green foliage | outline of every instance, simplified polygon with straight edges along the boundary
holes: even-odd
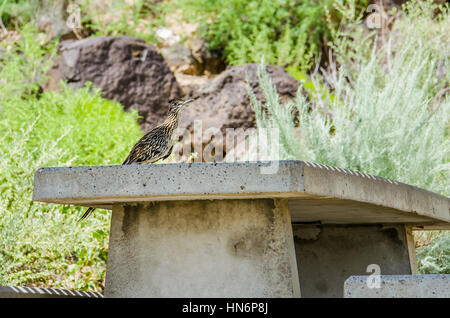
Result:
[[[328,102],[332,104],[335,102],[335,95],[331,93],[329,89],[324,86],[320,78],[315,77],[313,82],[307,73],[296,68],[291,66],[285,69],[289,74],[295,78],[300,82],[302,86],[312,98],[320,93],[324,99],[328,99]]]
[[[81,0],[82,20],[83,25],[93,30],[94,36],[119,36],[126,35],[141,38],[148,42],[156,43],[155,31],[157,27],[165,24],[164,17],[166,10],[164,5],[143,0],[129,2],[122,0],[115,0],[107,2],[98,3],[98,1],[86,0]]]
[[[33,20],[34,20],[36,11],[38,10],[39,1],[19,0],[0,0],[0,16],[3,23],[7,27],[15,28],[26,24]]]
[[[419,248],[417,254],[418,258],[418,262],[419,272],[423,274],[450,274],[450,234],[447,230],[447,233],[440,235],[434,239],[431,245],[426,246]]]
[[[223,50],[229,64],[259,63],[264,56],[266,63],[281,65],[300,81],[309,94],[308,102],[300,93],[294,101],[282,106],[267,75],[260,73],[260,83],[267,101],[264,109],[252,94],[252,105],[256,113],[258,128],[277,128],[280,133],[280,159],[301,159],[357,170],[408,183],[446,195],[450,194],[450,143],[448,134],[450,110],[449,34],[448,9],[430,1],[410,0],[405,6],[405,11],[388,32],[367,32],[357,24],[369,1],[261,0],[172,0],[171,5],[156,2],[116,0],[102,3],[90,0],[80,0],[83,26],[90,28],[94,35],[130,35],[154,42],[154,28],[165,24],[164,15],[171,10],[181,10],[186,21],[199,21],[201,34],[210,44],[210,49]],[[85,209],[71,206],[35,203],[31,200],[34,172],[40,167],[110,164],[120,164],[141,134],[136,122],[137,112],[124,113],[118,103],[105,100],[91,86],[75,91],[63,85],[61,92],[40,92],[51,58],[55,54],[56,42],[41,47],[37,42],[37,32],[26,23],[33,21],[40,1],[0,0],[1,21],[9,28],[18,28],[22,39],[14,44],[0,44],[0,177],[0,285],[32,285],[102,291],[108,246],[110,216],[107,211],[98,210],[85,222],[77,224],[76,220]],[[449,273],[449,235],[444,233],[419,249],[419,268],[422,273]],[[308,77],[306,73],[328,45],[333,49],[336,62],[331,61],[328,71]]]
[[[265,94],[267,107],[264,111],[256,100],[251,101],[257,115],[257,125],[261,128],[276,128],[280,131],[281,159],[301,159],[360,171],[414,185],[446,195],[450,195],[450,141],[448,137],[448,124],[450,117],[450,96],[443,96],[436,88],[442,84],[438,77],[438,65],[444,64],[448,72],[448,65],[435,51],[436,47],[431,46],[426,37],[416,38],[417,33],[398,33],[398,37],[390,39],[396,43],[396,52],[390,51],[388,56],[377,54],[377,50],[372,50],[371,56],[357,64],[356,73],[349,74],[345,64],[337,68],[337,74],[325,74],[336,98],[331,99],[320,93],[320,86],[315,87],[319,93],[309,102],[299,93],[294,102],[282,106],[278,101],[278,97],[267,74],[260,75],[260,84]],[[446,47],[449,42],[440,42],[442,47]],[[298,114],[294,121],[293,113]]]
[[[449,136],[450,98],[448,94],[450,67],[450,59],[448,55],[450,29],[447,7],[438,7],[430,1],[424,2],[410,1],[406,11],[389,32],[376,37],[373,32],[363,37],[361,30],[349,28],[340,33],[333,46],[340,66],[333,64],[321,75],[317,74],[309,80],[303,73],[294,73],[304,84],[310,95],[309,102],[299,93],[295,101],[281,106],[276,90],[272,85],[268,76],[261,69],[260,82],[266,101],[266,108],[262,108],[255,97],[251,95],[251,102],[256,114],[258,128],[274,128],[279,131],[280,159],[298,159],[332,165],[364,172],[414,185],[448,196],[450,192],[450,141]],[[434,239],[419,249],[418,260],[420,273],[449,273],[450,255],[449,233],[433,234]]]
[[[360,27],[359,22],[362,17],[354,17],[351,10],[342,5],[340,10],[348,23],[333,34],[333,42],[329,43],[335,54],[337,64],[344,65],[351,80],[355,79],[362,64],[367,64],[372,57],[374,47],[377,47],[375,52],[383,68],[390,68],[396,52],[401,51],[408,55],[415,55],[414,46],[421,47],[425,45],[429,48],[426,53],[430,55],[429,59],[434,61],[436,65],[431,66],[436,68],[435,81],[431,88],[436,93],[450,84],[450,74],[444,70],[449,67],[450,58],[448,53],[450,46],[450,39],[448,35],[450,31],[448,5],[440,5],[432,0],[410,0],[403,5],[404,11],[397,13],[390,17],[394,22],[391,28],[387,28],[381,31],[373,31],[369,32],[364,28]],[[406,52],[403,48],[406,43],[412,48]]]
[[[49,58],[54,52],[55,46],[43,48],[36,44],[36,31],[27,25],[21,33],[22,39],[10,48],[4,47],[0,67],[0,140],[0,238],[0,285],[40,285],[48,287],[62,287],[86,290],[101,290],[105,273],[110,217],[106,211],[99,210],[85,222],[79,224],[75,223],[83,208],[62,205],[42,204],[32,201],[34,171],[41,167],[111,164],[120,164],[132,145],[142,136],[137,123],[137,112],[124,113],[121,104],[100,98],[100,92],[87,87],[75,91],[63,85],[61,92],[50,92],[40,93],[38,88],[47,78],[43,75],[50,65]]]
[[[231,0],[227,1],[213,0],[178,0],[174,2],[176,7],[181,9],[186,19],[190,21],[199,21],[202,35],[209,43],[211,49],[223,50],[227,60],[231,64],[260,63],[262,56],[268,64],[291,66],[303,70],[309,69],[315,57],[319,55],[320,51],[330,38],[333,29],[338,28],[341,16],[340,12],[336,9],[332,0],[321,1],[307,0]],[[358,1],[353,9],[358,10],[365,8],[367,1]]]

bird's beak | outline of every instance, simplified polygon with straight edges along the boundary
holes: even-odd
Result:
[[[182,106],[184,106],[188,104],[189,103],[193,102],[195,99],[187,99],[189,100],[185,100],[181,105]]]

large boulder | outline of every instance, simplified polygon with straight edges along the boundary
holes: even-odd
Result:
[[[224,141],[227,128],[241,128],[245,129],[255,127],[255,114],[251,107],[248,91],[249,87],[255,94],[257,99],[264,105],[265,97],[258,83],[257,68],[260,66],[256,64],[249,64],[242,66],[233,66],[229,67],[221,74],[189,92],[189,96],[198,98],[192,104],[185,108],[181,114],[179,127],[187,129],[191,135],[190,141],[192,149],[201,149],[198,144],[200,143],[203,148],[209,143],[214,145],[214,141],[209,133],[215,129],[221,132]],[[287,73],[282,67],[276,66],[266,66],[267,72],[276,88],[282,103],[294,98],[299,87],[298,81]],[[203,132],[201,138],[197,135],[192,138],[194,130],[194,121],[200,120]],[[185,143],[181,144],[186,149]],[[209,129],[208,133],[204,132]]]
[[[204,129],[211,127],[215,127],[221,129],[224,133],[226,128],[244,128],[255,127],[255,115],[250,105],[250,101],[248,93],[249,87],[255,94],[257,99],[264,103],[264,96],[262,91],[259,86],[257,75],[258,64],[250,64],[242,66],[232,66],[218,76],[202,85],[195,90],[191,91],[189,95],[198,99],[182,112],[180,120],[180,127],[192,128],[194,120],[202,120]],[[298,81],[287,73],[282,67],[276,66],[266,66],[266,70],[278,92],[281,102],[285,102],[294,98],[298,89],[299,85]]]
[[[123,104],[125,110],[135,108],[142,117],[140,124],[143,130],[148,130],[163,121],[167,114],[168,99],[181,97],[182,92],[173,74],[161,55],[153,45],[146,44],[144,40],[126,36],[121,37],[98,37],[88,38],[78,41],[63,41],[60,45],[61,56],[59,66],[63,79],[69,82],[72,87],[77,88],[82,86],[88,81],[92,82],[95,87],[101,89],[103,97],[115,100]]]

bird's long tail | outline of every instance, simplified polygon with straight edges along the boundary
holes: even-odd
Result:
[[[96,208],[89,207],[85,212],[80,218],[78,221],[79,222],[80,222],[88,217],[95,209]]]
[[[96,208],[89,207],[81,217],[79,218],[78,222],[80,222],[87,218],[92,213]],[[122,165],[130,164],[129,163],[129,159],[128,156]]]

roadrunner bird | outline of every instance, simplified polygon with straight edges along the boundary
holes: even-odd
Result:
[[[180,111],[190,102],[194,101],[194,99],[180,100],[182,99],[174,99],[169,101],[169,106],[168,115],[165,121],[144,135],[134,146],[131,150],[129,155],[122,164],[124,165],[133,164],[148,164],[153,163],[161,159],[166,159],[171,154],[173,147],[173,131],[177,128]],[[96,208],[89,207],[79,220],[80,221],[86,219]]]

